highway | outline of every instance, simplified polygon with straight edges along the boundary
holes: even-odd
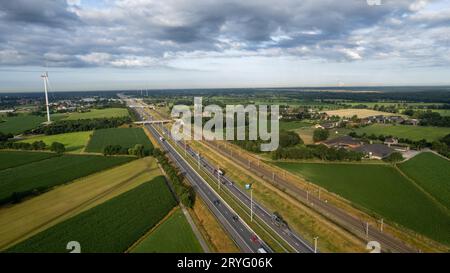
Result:
[[[296,186],[289,182],[284,178],[273,174],[269,168],[265,166],[265,162],[259,162],[259,164],[252,163],[250,168],[249,165],[249,160],[238,153],[227,151],[228,149],[222,146],[219,148],[215,145],[206,141],[204,141],[210,148],[229,158],[234,162],[249,170],[275,186],[285,189],[293,193],[293,197],[324,215],[330,218],[364,240],[369,241],[373,240],[381,243],[381,251],[392,252],[409,253],[417,251],[398,239],[376,228],[371,227],[367,227],[365,222],[353,216],[331,204]],[[366,235],[366,230],[369,233]]]
[[[288,227],[277,221],[273,217],[274,214],[269,212],[259,203],[253,199],[253,212],[254,218],[258,217],[264,224],[286,242],[291,248],[300,253],[311,253],[315,250],[306,241]],[[226,189],[234,198],[240,202],[250,210],[251,206],[251,199],[248,191],[243,191],[239,186],[227,176],[218,174],[218,168],[212,165],[208,160],[197,153],[188,145],[184,146],[183,142],[173,140],[182,149],[186,149],[186,154],[192,157],[196,162],[200,161],[200,165],[210,176],[212,178],[220,182],[220,186],[222,190]],[[165,132],[165,135],[170,136],[170,132],[164,127],[162,127]],[[219,190],[219,184],[218,182],[217,190]]]
[[[269,246],[264,242],[260,238],[246,223],[242,221],[232,208],[228,206],[228,205],[189,164],[176,150],[171,144],[159,138],[163,136],[155,129],[153,124],[147,124],[146,126],[150,132],[173,161],[182,172],[194,188],[198,195],[203,199],[210,210],[217,218],[224,228],[241,250],[246,253],[254,253],[262,249],[266,252],[273,252]],[[143,120],[145,118],[150,118],[143,110],[135,109]]]

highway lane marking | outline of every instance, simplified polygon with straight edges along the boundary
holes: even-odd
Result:
[[[162,146],[164,146],[168,151],[167,144],[170,148],[171,146],[172,151],[176,153],[181,160],[183,160],[187,167],[192,172],[196,173],[199,179],[202,180],[209,186],[209,185],[185,160],[186,159],[182,158],[180,154],[174,149],[170,143],[165,142],[161,142]],[[223,213],[214,206],[213,206],[227,221],[225,221],[231,228],[239,237],[241,240],[247,247],[250,251],[254,251],[241,235],[230,222],[223,214]],[[235,212],[228,205],[221,197],[220,194],[218,197],[225,203],[229,210]],[[182,165],[179,159],[177,159],[174,155],[174,159],[178,162],[180,166],[184,166]],[[150,125],[147,126],[151,127],[158,134],[159,134],[157,130],[155,129]],[[203,195],[207,196],[207,195],[202,188]],[[207,198],[207,199],[211,205],[212,204],[211,200]],[[257,234],[250,229],[252,228],[249,228],[251,232],[252,233]],[[194,180],[195,182],[195,179],[191,179]]]

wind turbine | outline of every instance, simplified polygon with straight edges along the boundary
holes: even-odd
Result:
[[[47,118],[47,122],[45,123],[49,124],[51,123],[50,116],[49,108],[48,93],[48,72],[46,71],[40,76],[43,78],[44,84],[45,98],[46,104]]]

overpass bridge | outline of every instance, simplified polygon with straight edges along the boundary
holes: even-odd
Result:
[[[146,120],[144,121],[137,121],[133,123],[136,124],[140,124],[144,125],[149,124],[154,124],[169,123],[173,121],[171,120]]]

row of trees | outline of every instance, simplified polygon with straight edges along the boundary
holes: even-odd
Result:
[[[195,192],[193,188],[182,181],[184,178],[180,171],[172,165],[166,155],[162,151],[157,148],[153,149],[153,155],[158,161],[161,165],[165,172],[168,176],[175,192],[181,203],[187,207],[192,208],[195,202]]]
[[[35,129],[29,130],[24,133],[28,134],[43,134],[50,135],[82,131],[88,131],[96,129],[113,128],[117,127],[126,123],[132,122],[130,117],[118,117],[116,118],[104,118],[94,119],[72,120],[68,120],[56,121],[48,125],[41,125]]]
[[[3,141],[4,142],[0,142],[0,149],[4,149],[25,150],[49,150],[57,153],[60,154],[65,152],[65,148],[64,144],[58,142],[54,142],[49,146],[47,146],[45,142],[41,141],[37,141],[30,143],[23,142]]]
[[[287,147],[291,147],[299,144],[303,144],[303,140],[301,139],[297,133],[290,131],[286,131],[282,130],[279,134],[279,147],[283,148]],[[266,142],[259,139],[257,140],[235,140],[231,142],[235,144],[248,151],[254,152],[257,153],[261,152],[260,148],[262,144]]]
[[[342,148],[338,149],[334,148],[329,148],[324,145],[301,145],[301,146],[282,148],[277,149],[271,153],[271,157],[275,160],[280,159],[316,159],[332,161],[359,161],[363,158],[364,154],[362,152],[358,152]]]
[[[136,144],[134,147],[130,148],[123,147],[120,145],[109,145],[105,146],[103,150],[103,154],[106,156],[113,155],[133,155],[139,157],[137,158],[141,158],[147,156],[148,156],[153,153],[153,149],[147,149],[141,144]]]
[[[442,116],[440,113],[436,112],[432,112],[431,110],[423,111],[422,110],[416,111],[412,109],[408,109],[403,112],[404,114],[420,120],[420,125],[425,126],[450,127],[450,116]]]
[[[9,133],[7,134],[0,132],[0,142],[3,142],[14,137],[13,134]]]

